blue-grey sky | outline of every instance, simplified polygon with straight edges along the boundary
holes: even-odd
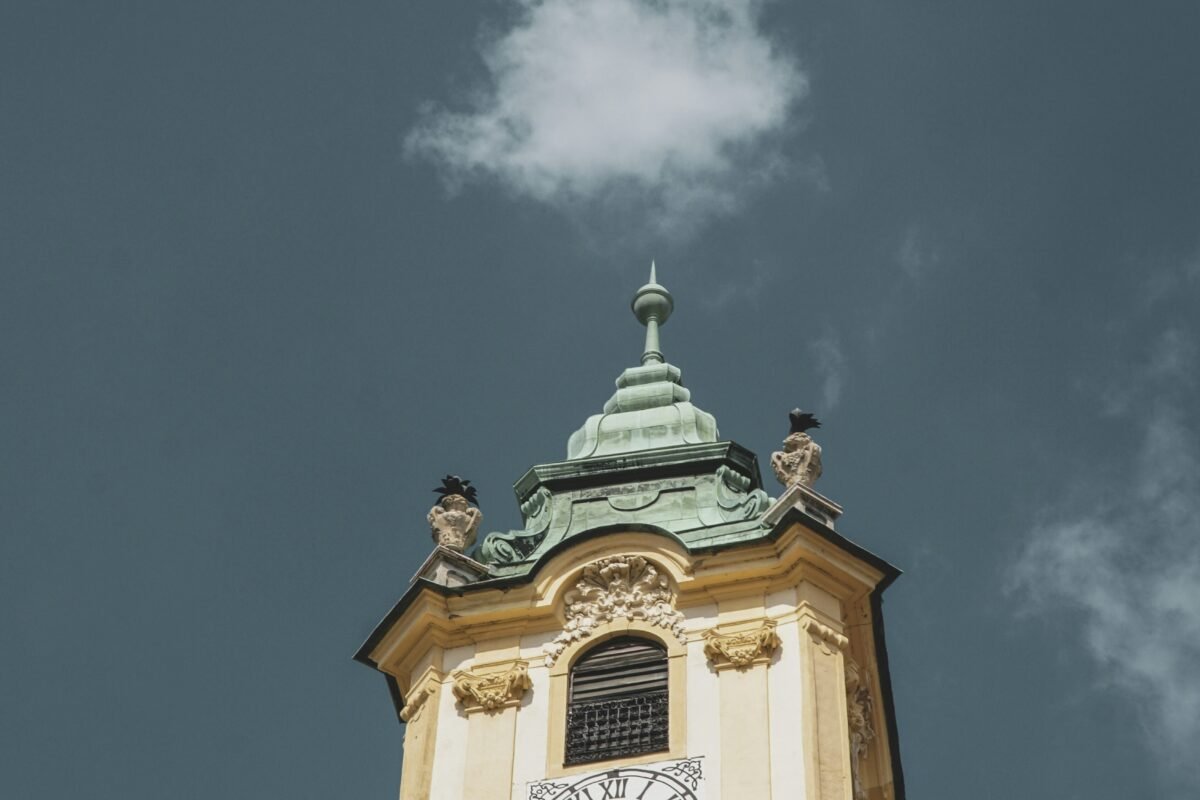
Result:
[[[662,348],[725,436],[768,456],[796,404],[819,411],[826,473],[818,488],[847,507],[842,532],[906,570],[884,601],[904,765],[910,798],[1192,798],[1200,781],[1200,388],[1200,10],[1193,2],[809,0],[760,4],[745,0],[389,2],[7,2],[0,9],[0,791],[12,798],[393,798],[398,783],[401,734],[381,678],[349,658],[432,546],[424,518],[440,475],[457,471],[479,485],[486,531],[517,525],[510,485],[530,464],[563,458],[568,434],[601,405],[642,344],[627,304],[654,257],[677,302]]]

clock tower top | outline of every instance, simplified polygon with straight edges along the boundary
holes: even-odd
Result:
[[[482,519],[470,482],[448,475],[428,518],[436,545],[396,603],[354,657],[383,673],[405,730],[401,800],[863,800],[903,800],[904,791],[882,622],[882,593],[900,572],[836,530],[842,508],[812,488],[821,473],[821,449],[809,433],[820,425],[812,414],[795,410],[782,448],[770,460],[783,492],[773,499],[764,487],[755,454],[719,436],[714,417],[693,405],[680,373],[663,355],[659,330],[676,310],[652,263],[649,282],[636,291],[631,306],[647,333],[640,363],[621,372],[614,395],[570,437],[565,460],[532,466],[513,486],[524,523],[520,529],[476,535]]]

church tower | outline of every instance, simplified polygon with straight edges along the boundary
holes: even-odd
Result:
[[[470,483],[448,475],[429,520],[436,546],[400,599],[361,647],[355,658],[383,673],[405,730],[400,800],[904,800],[881,612],[881,594],[900,572],[836,531],[841,507],[812,488],[821,473],[820,448],[807,432],[820,425],[810,413],[791,412],[791,429],[770,464],[784,488],[776,499],[764,491],[755,454],[719,436],[714,417],[693,405],[678,368],[665,361],[658,333],[673,311],[673,299],[652,272],[631,305],[647,336],[640,364],[621,373],[615,394],[569,438],[565,460],[533,466],[514,484],[524,528],[486,534],[473,550],[481,518]]]

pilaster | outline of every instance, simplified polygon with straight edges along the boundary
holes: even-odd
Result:
[[[408,694],[400,716],[406,723],[404,742],[404,768],[401,781],[400,800],[425,800],[430,794],[439,715],[438,709],[443,677],[439,671],[430,667],[413,685]]]
[[[805,675],[805,704],[811,710],[806,718],[804,734],[808,779],[808,799],[813,800],[852,800],[852,790],[843,652],[849,644],[847,637],[840,631],[841,625],[828,619],[823,620],[812,614],[801,614],[800,625],[804,634],[801,638],[801,649]]]

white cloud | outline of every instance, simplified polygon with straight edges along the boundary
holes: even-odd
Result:
[[[759,0],[513,0],[517,13],[511,28],[482,42],[481,55],[491,83],[460,112],[430,105],[406,141],[408,153],[437,162],[453,184],[480,178],[494,179],[515,193],[571,210],[634,205],[658,233],[688,233],[711,216],[736,211],[749,190],[774,178],[784,167],[776,143],[788,125],[792,110],[807,91],[807,80],[792,58],[776,49],[761,30]]]
[[[1180,380],[1195,364],[1185,362],[1195,350],[1178,329],[1164,334],[1140,376],[1140,402],[1124,404],[1121,419],[1106,424],[1139,425],[1140,450],[1128,454],[1119,478],[1092,477],[1074,489],[1075,501],[1051,512],[1031,530],[1022,555],[1011,571],[1012,588],[1026,598],[1028,609],[1060,620],[1064,610],[1078,615],[1076,632],[1107,685],[1125,693],[1139,716],[1149,749],[1161,759],[1168,782],[1194,786],[1200,779],[1200,671],[1200,491],[1200,445],[1193,415],[1186,414],[1186,383]],[[1127,410],[1139,404],[1144,409],[1137,415]]]
[[[828,328],[820,337],[809,343],[808,348],[818,374],[821,378],[821,387],[823,410],[827,411],[835,407],[839,402],[847,371],[847,361],[838,336],[834,330]]]

